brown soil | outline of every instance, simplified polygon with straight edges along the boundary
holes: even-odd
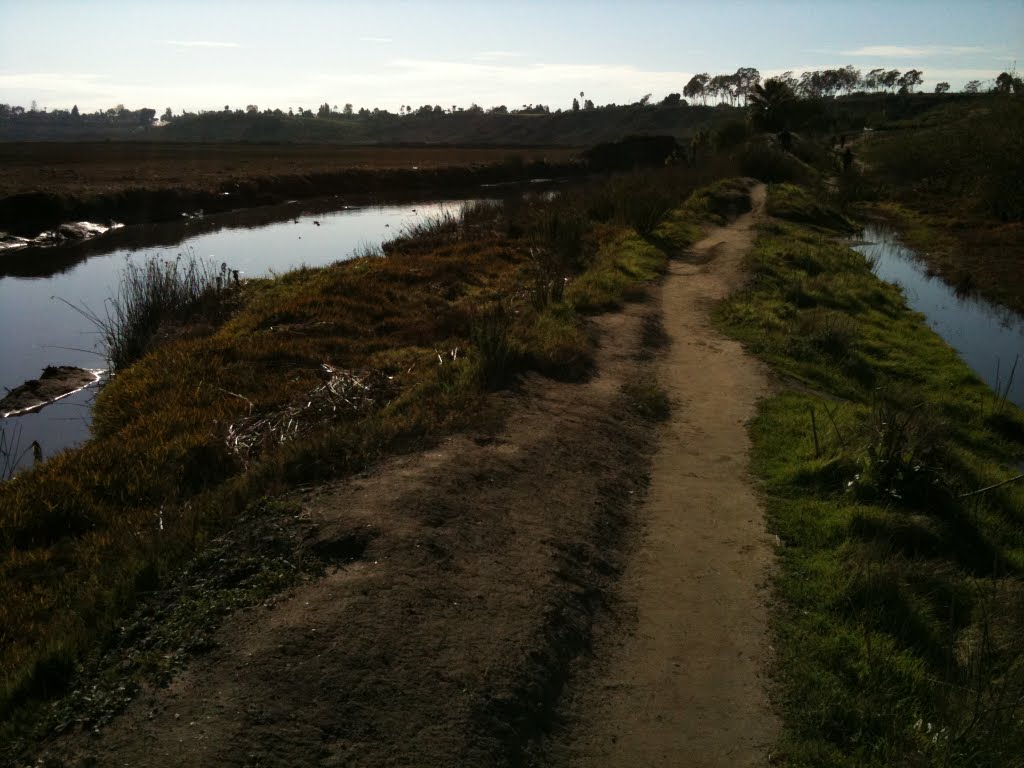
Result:
[[[359,203],[382,199],[414,199],[430,193],[473,189],[482,184],[579,173],[583,167],[571,161],[577,151],[569,149],[497,148],[362,148],[297,145],[262,145],[107,143],[0,143],[0,229],[21,236],[31,236],[69,221],[115,221],[130,224],[169,220],[199,209],[211,213],[332,194],[344,195],[349,203]]]
[[[324,574],[266,605],[234,614],[216,632],[214,645],[163,688],[144,689],[109,726],[66,734],[44,751],[73,764],[153,766],[285,766],[756,765],[775,729],[766,707],[762,674],[766,657],[763,583],[771,560],[759,508],[746,472],[746,422],[766,384],[759,367],[709,326],[708,308],[739,281],[738,258],[751,239],[749,214],[697,246],[694,262],[677,261],[661,295],[670,347],[653,360],[641,347],[659,307],[637,303],[593,323],[601,341],[595,378],[584,384],[559,383],[530,375],[516,392],[495,396],[504,415],[502,428],[451,437],[430,451],[388,460],[369,473],[308,494],[301,515],[311,527],[304,546],[335,562]],[[659,432],[639,414],[623,386],[655,378],[653,367],[676,403],[672,418]]]
[[[748,474],[749,443],[745,424],[754,416],[757,400],[769,390],[766,372],[740,345],[716,332],[708,316],[714,303],[741,286],[741,259],[753,241],[753,225],[764,212],[764,186],[753,190],[754,211],[729,226],[712,231],[684,260],[676,261],[661,295],[669,347],[659,362],[658,377],[675,404],[674,417],[660,435],[652,469],[650,494],[640,513],[645,533],[624,574],[619,606],[599,632],[593,669],[566,706],[567,726],[550,747],[555,763],[576,766],[764,766],[777,727],[768,705],[765,675],[769,661],[766,583],[774,558],[754,485]]]
[[[26,192],[46,192],[81,197],[119,192],[131,188],[186,188],[218,191],[223,183],[263,177],[300,176],[356,170],[430,169],[500,164],[513,153],[526,162],[541,160],[561,162],[571,159],[577,151],[569,149],[422,147],[359,147],[294,145],[184,144],[127,142],[77,143],[0,142],[0,165],[5,169],[0,181],[0,198]]]
[[[499,395],[507,412],[500,433],[454,436],[428,452],[389,460],[365,476],[314,492],[302,511],[319,529],[306,545],[338,560],[325,576],[286,595],[272,607],[246,610],[229,618],[216,635],[216,647],[196,660],[166,688],[140,692],[124,714],[94,736],[80,731],[47,748],[50,754],[96,759],[98,765],[169,766],[273,766],[336,765],[485,766],[522,764],[559,696],[571,659],[588,644],[592,619],[622,568],[635,499],[643,494],[654,427],[632,411],[620,387],[638,373],[636,355],[645,305],[634,305],[623,313],[600,318],[600,374],[584,385],[527,377],[519,392]]]
[[[96,374],[90,371],[70,366],[51,367],[46,368],[39,379],[30,380],[8,392],[0,401],[0,414],[24,411],[38,408],[96,381]]]

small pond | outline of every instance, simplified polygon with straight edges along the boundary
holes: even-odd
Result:
[[[864,229],[861,242],[853,247],[875,263],[875,273],[882,279],[900,286],[910,307],[924,315],[930,327],[958,352],[964,361],[992,388],[1020,407],[1024,407],[1024,317],[974,296],[959,296],[953,288],[936,276],[929,275],[925,266],[913,251],[901,244],[893,229],[872,224]]]

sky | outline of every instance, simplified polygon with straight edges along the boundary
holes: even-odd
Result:
[[[763,75],[853,65],[865,72],[876,67],[923,70],[925,90],[945,80],[957,91],[967,80],[988,80],[1024,61],[1024,0],[860,0],[732,0],[672,2],[586,0],[377,2],[176,0],[0,0],[0,103],[54,109],[154,108],[160,113],[244,107],[314,109],[321,103],[398,110],[401,105],[482,106],[541,104],[566,110],[581,91],[596,104],[632,103],[651,92],[654,102],[681,89],[695,72],[731,73],[741,66],[757,67]]]

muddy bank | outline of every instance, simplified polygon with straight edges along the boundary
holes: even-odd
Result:
[[[18,237],[33,237],[71,221],[117,222],[135,224],[167,221],[200,211],[209,214],[244,208],[277,204],[290,200],[342,194],[353,203],[367,203],[382,199],[401,201],[437,194],[453,194],[474,189],[483,184],[583,175],[586,167],[576,162],[550,163],[541,161],[521,166],[497,165],[420,169],[356,169],[327,173],[286,176],[269,176],[224,182],[214,189],[195,189],[187,187],[153,188],[132,188],[92,195],[65,195],[53,192],[24,192],[0,199],[0,229]]]
[[[4,418],[34,411],[46,405],[81,389],[98,380],[101,372],[70,366],[47,366],[39,379],[30,380],[8,392],[0,401],[0,417]]]

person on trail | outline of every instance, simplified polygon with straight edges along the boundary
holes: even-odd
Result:
[[[854,158],[854,154],[848,146],[842,154],[842,166],[844,173],[849,170],[853,162]]]

